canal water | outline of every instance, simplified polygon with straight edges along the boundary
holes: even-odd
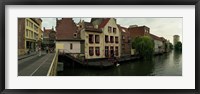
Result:
[[[96,68],[78,67],[69,67],[65,68],[63,72],[58,72],[58,76],[182,76],[182,54],[181,52],[171,51],[171,52],[163,54],[163,55],[154,56],[152,60],[135,60],[124,62],[122,62],[117,68],[117,66],[106,68]]]

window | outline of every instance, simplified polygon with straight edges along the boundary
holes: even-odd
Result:
[[[29,22],[27,19],[26,22],[26,26],[30,25],[28,24]]]
[[[105,35],[105,42],[108,43],[109,42],[108,37],[108,35]]]
[[[77,38],[77,33],[74,33],[74,38]]]
[[[38,37],[36,33],[34,33],[34,38],[37,40]]]
[[[113,43],[114,41],[114,40],[113,36],[110,36],[110,42]]]
[[[105,57],[108,57],[109,55],[109,47],[107,46],[105,46]]]
[[[74,49],[73,48],[73,44],[71,42],[70,44],[70,50]]]
[[[100,48],[99,47],[95,47],[95,51],[97,57],[98,56],[100,55]]]
[[[114,50],[113,46],[112,45],[110,48],[110,56],[113,57],[114,57],[114,53],[115,55]]]
[[[34,35],[32,31],[31,32],[32,37],[31,35],[31,37],[34,38]]]
[[[33,23],[31,23],[31,28],[33,28]]]
[[[89,47],[89,55],[92,56],[94,55],[94,52],[93,49],[94,51],[93,47]]]
[[[108,32],[112,32],[112,29],[109,25],[108,28]]]
[[[115,47],[115,53],[117,57],[119,55],[118,48],[119,47]]]
[[[93,35],[91,34],[89,34],[89,43],[93,43]]]
[[[99,35],[95,35],[95,43],[99,43],[100,40]]]
[[[28,37],[28,32],[29,32],[26,28],[26,37]]]
[[[37,27],[38,26],[34,25],[34,30],[37,31]]]
[[[116,33],[116,28],[113,28],[113,33]]]
[[[115,43],[118,43],[118,37],[115,37]]]

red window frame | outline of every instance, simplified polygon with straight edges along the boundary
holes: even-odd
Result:
[[[94,55],[94,47],[89,47],[89,55],[92,56]]]

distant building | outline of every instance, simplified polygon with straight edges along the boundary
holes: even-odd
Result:
[[[49,49],[53,49],[54,50],[55,49],[56,37],[56,32],[52,26],[52,29],[46,29],[44,26],[43,39],[43,43],[45,48],[48,47]]]
[[[84,40],[81,39],[80,36],[78,29],[76,25],[72,19],[73,18],[63,18],[59,20],[57,18],[56,23],[56,49],[62,50],[66,53],[76,53],[81,54],[79,53],[84,53]]]
[[[178,41],[179,43],[180,39],[179,35],[174,35],[173,38],[173,45],[175,45]]]
[[[39,18],[18,18],[18,55],[22,55],[36,51],[37,45],[38,47],[41,43],[41,41],[39,35],[43,35],[40,33],[42,32],[41,27],[42,20]]]
[[[119,24],[118,26],[119,30],[121,33],[121,56],[130,56],[131,54],[131,41],[130,32],[128,32],[128,28],[120,26]]]
[[[162,38],[152,34],[150,34],[151,37],[154,41],[154,52],[155,54],[159,53],[163,53],[165,50],[165,46],[164,42],[165,42],[164,38]]]

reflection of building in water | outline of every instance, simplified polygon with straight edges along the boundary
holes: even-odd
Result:
[[[179,43],[180,39],[179,35],[175,35],[173,36],[173,40],[174,44],[173,42],[174,46],[178,41]]]

